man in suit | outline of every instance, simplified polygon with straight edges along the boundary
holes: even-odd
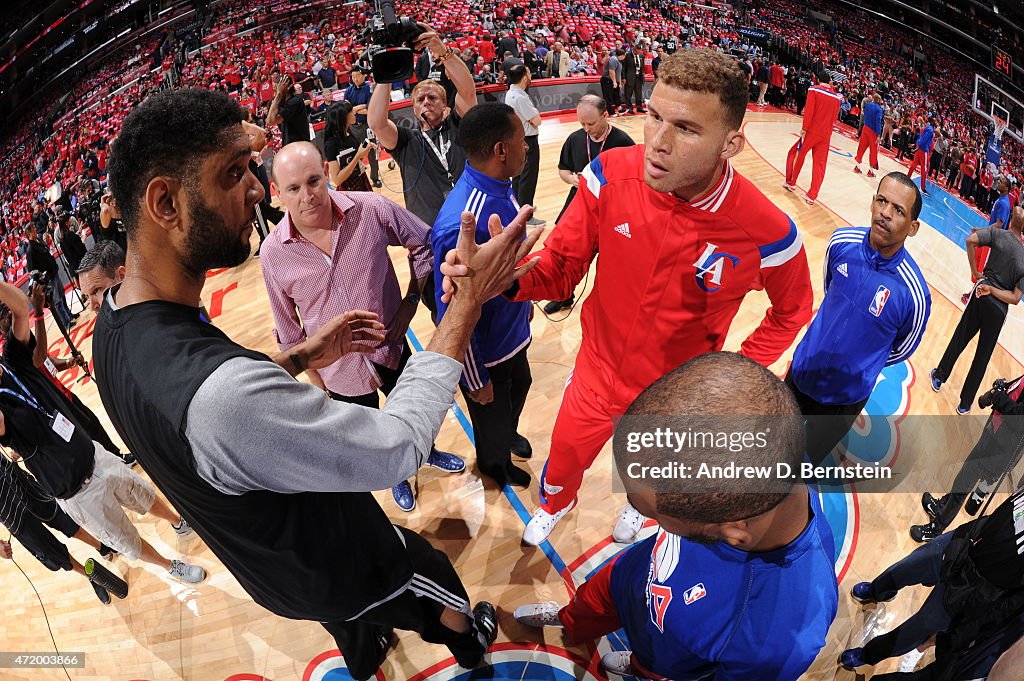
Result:
[[[628,114],[633,113],[635,108],[636,113],[645,113],[643,95],[644,73],[644,61],[643,46],[639,43],[635,43],[625,57],[623,64],[623,74],[625,82],[625,88],[624,99]]]
[[[552,48],[545,57],[545,69],[549,77],[558,78],[563,78],[568,77],[569,63],[569,53],[565,51],[561,42],[555,42]]]

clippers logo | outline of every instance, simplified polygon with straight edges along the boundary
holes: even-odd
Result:
[[[684,604],[689,605],[703,598],[708,594],[703,583],[699,583],[684,592]]]
[[[739,258],[724,252],[716,253],[717,246],[709,242],[703,253],[693,265],[696,269],[695,279],[698,286],[705,292],[715,292],[721,287],[724,266],[726,259],[732,262],[733,268],[739,264]]]
[[[869,312],[875,316],[879,317],[890,295],[890,291],[884,286],[880,286],[874,295],[871,305],[869,307]]]
[[[651,584],[649,590],[649,595],[650,613],[651,619],[660,632],[664,633],[664,621],[665,615],[673,597],[671,588],[663,585],[655,584]]]

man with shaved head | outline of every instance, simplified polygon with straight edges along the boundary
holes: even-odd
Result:
[[[383,196],[365,192],[339,192],[328,189],[326,162],[319,148],[308,141],[285,145],[274,161],[272,183],[288,214],[262,246],[262,269],[275,320],[275,336],[282,353],[303,341],[336,315],[351,309],[364,309],[376,313],[387,328],[387,338],[371,355],[348,355],[327,367],[305,370],[311,382],[327,392],[333,399],[374,408],[379,406],[378,389],[387,395],[394,387],[412,352],[404,336],[419,304],[423,285],[433,266],[428,226],[414,215]],[[403,246],[409,250],[410,282],[403,299],[387,246]],[[432,449],[426,464],[453,474],[465,470],[465,463],[457,456]],[[404,512],[412,511],[417,503],[411,485],[405,480],[392,489],[395,501]]]
[[[832,535],[816,493],[786,473],[719,479],[637,475],[637,470],[663,470],[668,463],[683,462],[697,470],[703,466],[751,465],[772,471],[799,469],[804,454],[804,436],[799,407],[785,384],[764,367],[737,353],[718,352],[699,355],[654,382],[636,397],[618,424],[615,436],[615,463],[633,508],[660,524],[658,532],[621,553],[578,588],[567,606],[541,602],[517,607],[513,616],[528,627],[561,626],[568,643],[584,643],[623,628],[632,650],[607,652],[601,659],[605,672],[648,679],[715,679],[719,681],[794,681],[809,667],[822,647],[838,606]],[[670,425],[676,433],[713,431],[729,435],[730,445],[739,441],[731,436],[750,436],[751,446],[738,448],[704,440],[681,449],[676,444],[629,447],[635,435],[650,435]],[[734,398],[737,384],[743,386],[745,401]]]
[[[610,125],[606,101],[597,95],[587,94],[580,98],[576,111],[581,128],[568,136],[561,149],[558,167],[559,177],[571,187],[563,207],[556,220],[556,224],[568,208],[575,196],[580,183],[580,176],[587,166],[604,151],[616,148],[633,146],[634,142],[627,132]],[[574,293],[565,299],[549,302],[544,308],[544,313],[553,314],[561,310],[571,308],[575,301]]]

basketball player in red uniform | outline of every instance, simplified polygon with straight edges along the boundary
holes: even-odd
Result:
[[[697,355],[721,349],[738,308],[749,290],[766,290],[772,304],[759,327],[742,344],[741,353],[765,366],[777,360],[810,318],[812,295],[805,251],[796,225],[728,162],[745,146],[741,128],[747,100],[747,76],[732,59],[707,48],[677,52],[661,62],[644,129],[644,144],[602,152],[580,175],[579,190],[541,250],[531,256],[540,262],[505,295],[517,300],[563,300],[572,292],[600,251],[593,293],[582,304],[583,341],[562,398],[541,483],[541,503],[524,532],[524,542],[535,546],[547,538],[557,522],[575,506],[583,477],[613,433],[613,417],[621,415],[644,388]],[[627,503],[612,534],[617,542],[632,542],[643,525],[644,517]],[[446,292],[464,274],[451,251],[443,268]]]
[[[809,89],[803,116],[803,122],[800,138],[791,149],[787,157],[785,189],[795,191],[798,178],[806,155],[813,150],[813,160],[812,179],[810,188],[803,198],[809,205],[814,205],[824,177],[827,163],[833,126],[837,119],[842,99],[832,86],[830,73],[823,70],[819,76],[819,83]]]

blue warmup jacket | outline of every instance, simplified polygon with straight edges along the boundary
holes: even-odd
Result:
[[[476,235],[477,243],[483,243],[491,239],[487,223],[492,214],[497,214],[503,225],[508,225],[516,216],[520,207],[514,195],[510,181],[498,181],[476,170],[467,162],[464,171],[449,194],[438,215],[431,232],[431,244],[434,255],[434,274],[438,324],[442,318],[448,306],[441,301],[442,292],[440,266],[447,252],[456,247],[460,229],[462,211],[469,211],[475,215],[477,223]],[[531,337],[529,322],[530,302],[511,302],[501,295],[483,304],[481,316],[472,335],[470,346],[467,350],[461,384],[472,392],[483,387],[490,381],[487,368],[510,358],[529,344]]]
[[[883,111],[881,106],[872,101],[867,103],[864,109],[864,117],[863,119],[864,125],[874,131],[877,135],[881,135],[883,128]]]
[[[639,663],[651,672],[676,681],[703,679],[710,681],[794,681],[811,665],[824,643],[838,606],[833,535],[822,511],[817,493],[809,489],[812,520],[801,534],[786,547],[763,553],[747,553],[722,542],[710,546],[697,543],[663,531],[621,553],[611,569],[611,595],[630,646]]]
[[[921,341],[930,313],[931,300],[927,281],[905,247],[888,259],[882,257],[869,243],[870,228],[851,227],[837,229],[830,239],[825,258],[825,296],[817,313],[795,352],[791,372],[797,389],[820,403],[835,405],[854,405],[869,397],[883,368],[909,359]]]

